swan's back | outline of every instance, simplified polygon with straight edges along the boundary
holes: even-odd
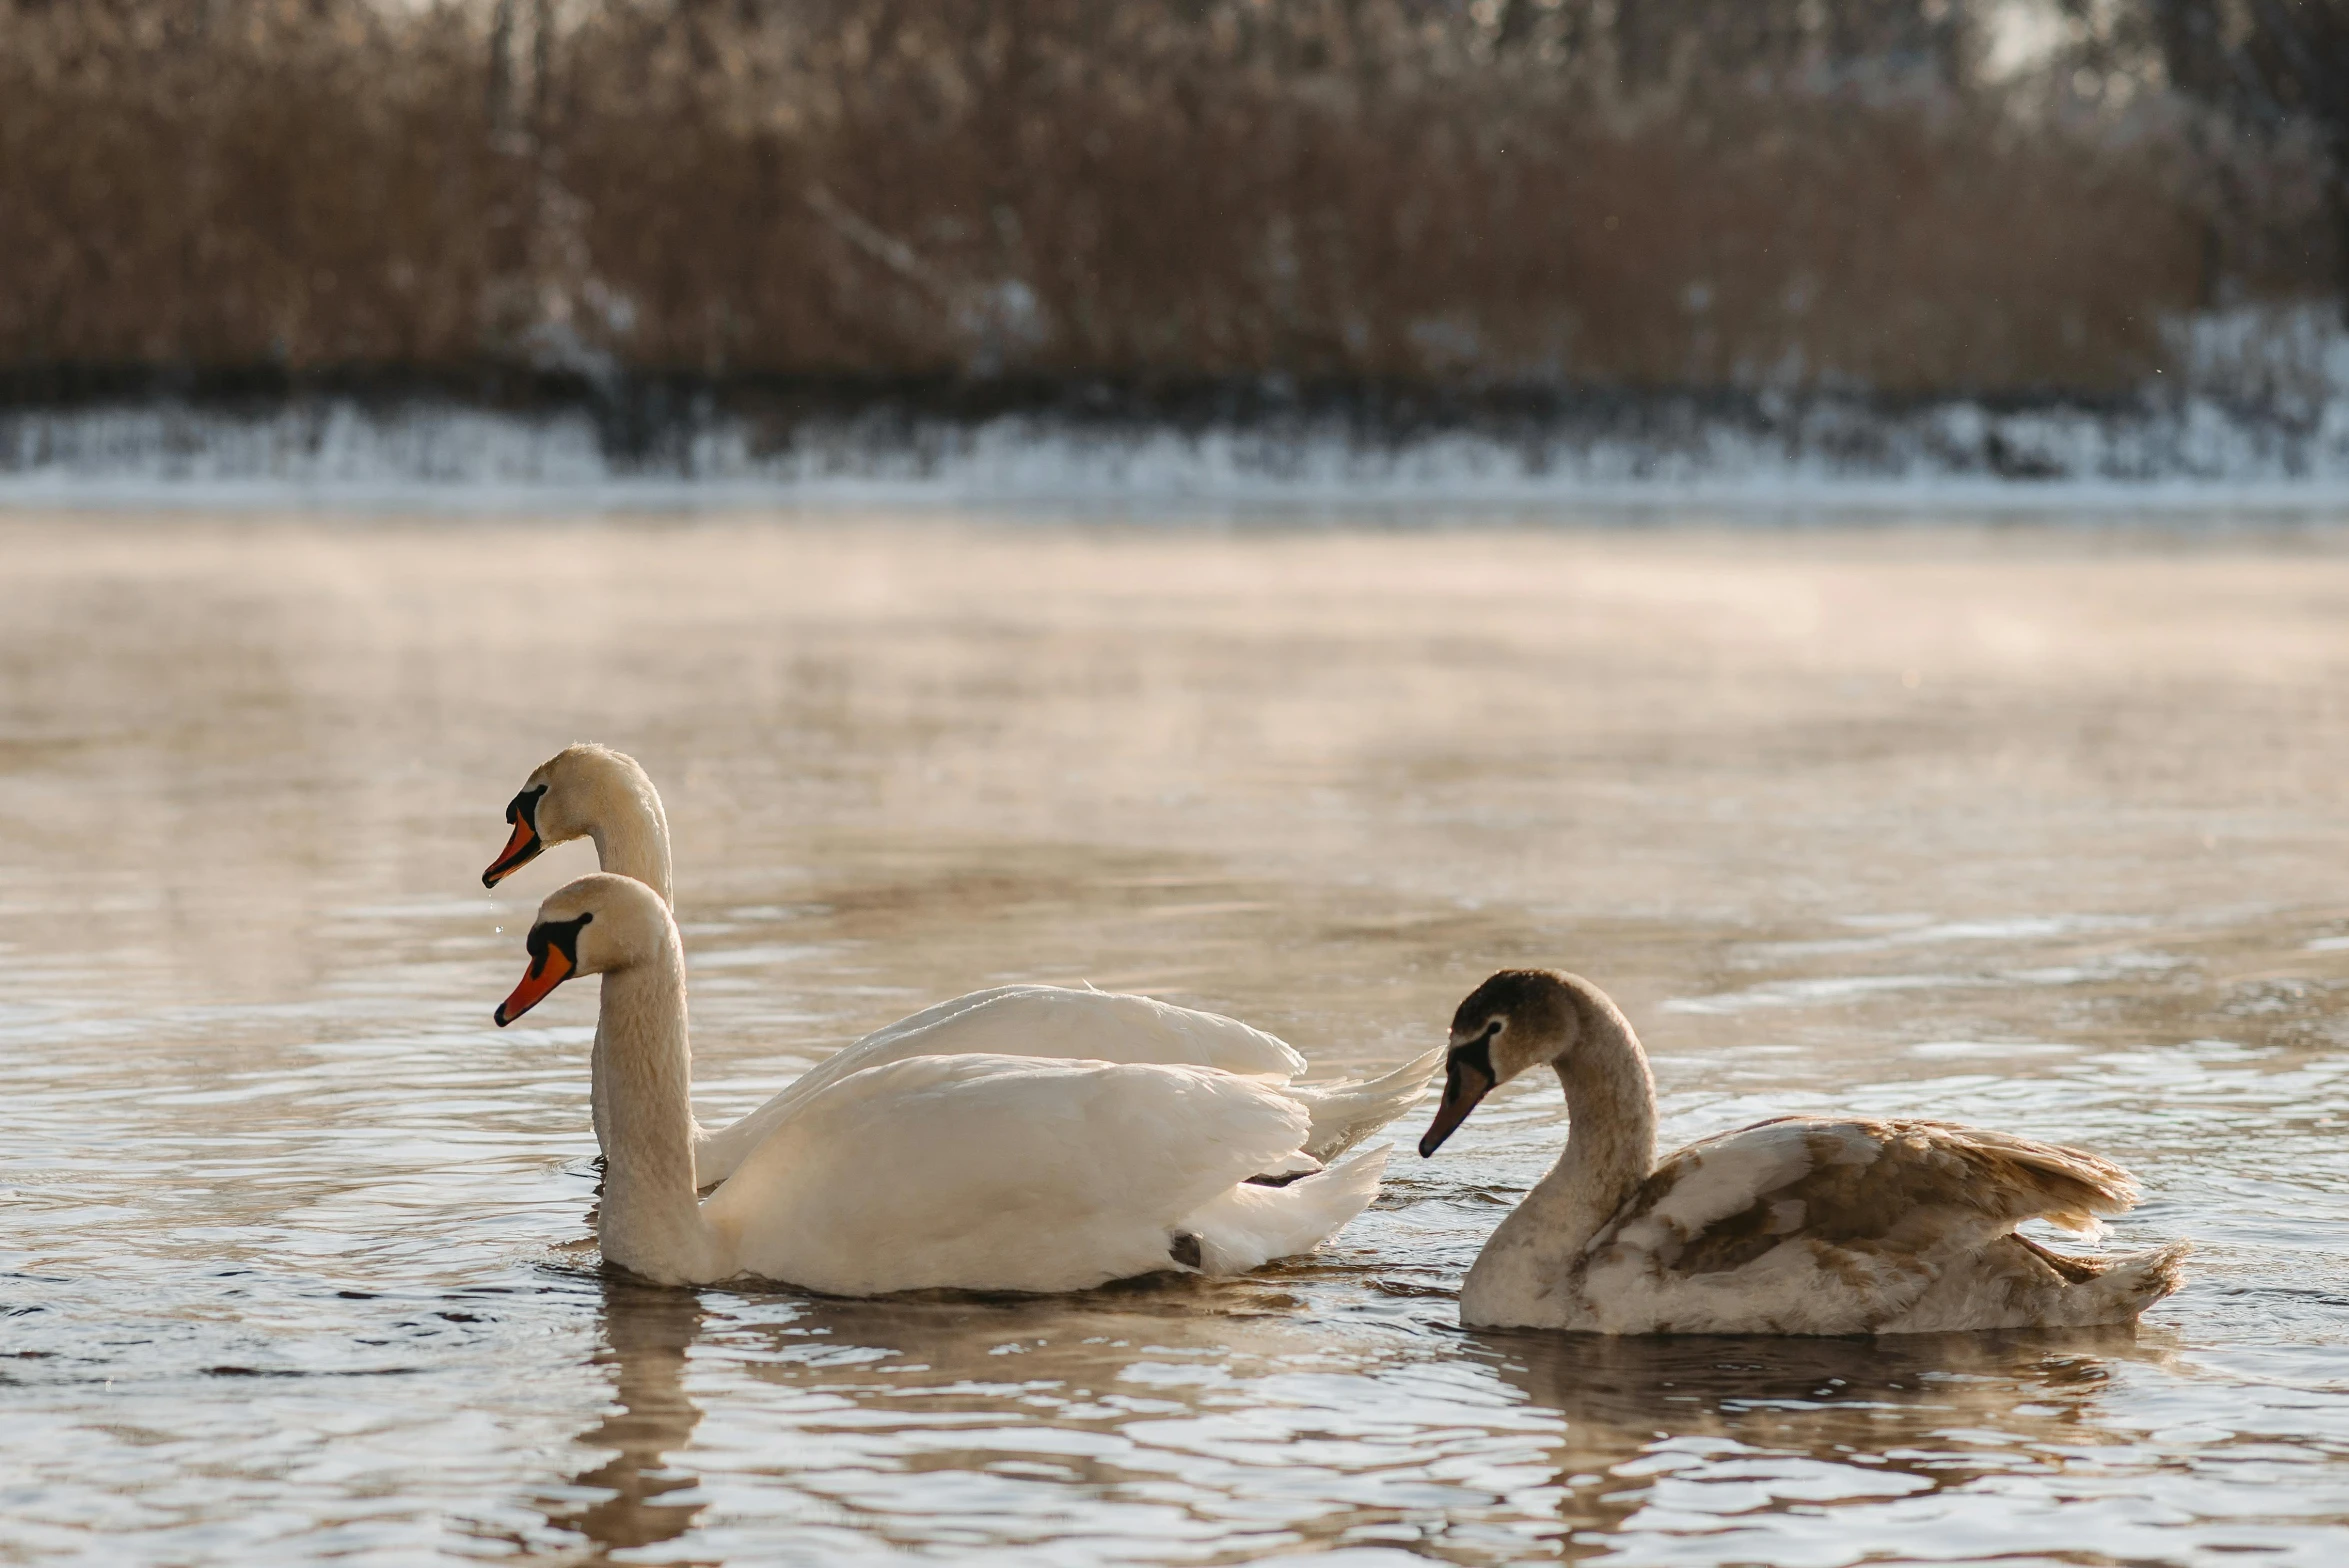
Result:
[[[1245,1075],[1296,1076],[1307,1068],[1302,1056],[1276,1037],[1230,1017],[1173,1005],[1147,996],[1022,983],[980,991],[937,1004],[865,1037],[841,1053],[856,1058],[854,1070],[917,1055],[984,1053],[1119,1062],[1185,1062]]]
[[[1789,1116],[1702,1141],[1665,1159],[1583,1253],[1579,1294],[1595,1328],[1621,1333],[1680,1332],[1882,1333],[2125,1322],[2175,1286],[2178,1250],[2113,1261],[2062,1257],[2012,1234],[2017,1223],[2036,1218],[2079,1231],[2134,1204],[2138,1188],[2124,1170],[2090,1153],[1975,1128],[1918,1120],[1834,1120]]]
[[[789,1117],[834,1085],[868,1068],[927,1055],[992,1054],[1113,1062],[1184,1062],[1281,1082],[1305,1071],[1306,1061],[1280,1039],[1229,1017],[1167,1004],[1149,997],[1020,983],[978,991],[941,1002],[867,1035],[819,1063],[759,1108],[727,1128],[705,1134],[697,1148],[698,1181],[704,1186],[729,1179],[741,1162]],[[1399,1111],[1409,1097],[1381,1079],[1385,1094],[1339,1093],[1335,1087],[1303,1092],[1323,1127],[1312,1147],[1331,1155]]]
[[[1266,1082],[1194,1066],[1067,1061],[965,1052],[911,1057],[857,1072],[809,1102],[754,1151],[703,1208],[710,1221],[736,1239],[743,1265],[754,1274],[847,1295],[951,1285],[964,1288],[1060,1291],[1200,1262],[1182,1255],[1182,1227],[1193,1212],[1298,1150],[1310,1124],[1306,1110]]]
[[[896,1061],[931,1055],[988,1054],[1112,1062],[1188,1062],[1248,1076],[1292,1077],[1306,1070],[1305,1059],[1279,1039],[1234,1019],[1128,994],[1020,983],[978,991],[940,1002],[865,1036],[810,1069],[766,1109],[780,1111],[803,1102],[857,1072]]]

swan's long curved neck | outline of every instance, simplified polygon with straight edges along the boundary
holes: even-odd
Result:
[[[664,904],[673,906],[670,839],[664,809],[656,789],[641,768],[624,759],[597,766],[585,778],[589,794],[580,816],[597,852],[599,869],[643,881],[657,893]],[[609,1157],[613,1141],[603,1079],[599,1074],[591,1088],[591,1114],[598,1141]],[[690,1136],[704,1136],[697,1124]]]
[[[1628,1022],[1603,994],[1576,990],[1579,1033],[1566,1058],[1554,1063],[1564,1090],[1569,1122],[1568,1144],[1551,1171],[1497,1227],[1463,1285],[1462,1312],[1471,1321],[1497,1321],[1502,1302],[1514,1304],[1509,1315],[1522,1322],[1529,1306],[1562,1293],[1589,1242],[1631,1197],[1653,1169],[1657,1123],[1653,1082],[1646,1058]]]
[[[673,904],[670,836],[662,804],[649,779],[638,773],[611,777],[599,790],[587,823],[587,832],[595,845],[600,869],[633,878],[652,887],[666,904]]]
[[[635,1272],[666,1283],[709,1280],[725,1272],[715,1267],[716,1239],[699,1209],[696,1188],[683,956],[672,938],[657,960],[604,974],[592,1072],[604,1120],[605,1182],[598,1230],[605,1258]]]

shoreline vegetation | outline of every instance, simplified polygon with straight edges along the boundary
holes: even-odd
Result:
[[[649,377],[507,372],[470,381],[258,372],[213,380],[112,377],[80,383],[70,399],[0,406],[0,502],[136,499],[460,498],[465,493],[730,495],[742,501],[1024,503],[1434,504],[1554,506],[1670,498],[1877,504],[1999,492],[2024,505],[2137,504],[2163,492],[2184,504],[2337,505],[2349,499],[2349,394],[2336,385],[1962,398],[1737,389],[1464,389],[1425,385],[1198,383],[1153,387],[1031,378],[901,380]]]
[[[2325,105],[2288,79],[2292,59],[2222,0],[2051,0],[2023,58],[1987,0],[1833,0],[1787,8],[1733,0],[886,0],[0,0],[0,473],[67,465],[142,408],[210,429],[407,420],[437,409],[584,426],[607,468],[691,476],[697,442],[772,458],[824,426],[961,437],[1011,424],[1090,436],[1304,430],[1367,449],[1467,437],[1519,452],[1647,441],[1662,455],[1727,439],[1867,473],[1926,467],[2007,478],[2334,472],[2349,383],[2338,313],[2346,203]],[[2216,421],[2259,449],[2248,459],[2128,454]],[[2056,452],[2022,428],[2070,427]]]

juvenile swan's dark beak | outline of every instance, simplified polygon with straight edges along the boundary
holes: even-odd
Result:
[[[1447,1076],[1443,1097],[1434,1119],[1417,1146],[1422,1157],[1431,1157],[1468,1116],[1496,1082],[1490,1059],[1491,1038],[1489,1034],[1469,1044],[1453,1048],[1447,1060]]]
[[[542,785],[519,793],[509,805],[506,816],[513,829],[504,849],[482,875],[484,886],[492,889],[507,876],[537,856],[545,846],[535,826],[535,811],[548,786]]]

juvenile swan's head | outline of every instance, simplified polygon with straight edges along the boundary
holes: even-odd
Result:
[[[650,782],[634,758],[596,743],[580,743],[570,746],[533,771],[505,811],[511,831],[506,847],[481,876],[485,887],[493,887],[548,848],[593,832],[606,801],[616,792],[632,791],[640,782],[649,791]]]
[[[501,1028],[519,1018],[566,980],[577,975],[613,972],[652,960],[675,943],[674,925],[657,892],[632,878],[600,872],[577,879],[548,897],[542,904],[525,941],[530,963],[524,977],[492,1016]]]
[[[1552,970],[1501,970],[1482,983],[1459,1006],[1452,1021],[1444,1095],[1436,1116],[1418,1147],[1423,1157],[1431,1156],[1492,1089],[1538,1064],[1563,1060],[1571,1050],[1580,1031],[1580,1013],[1569,977]]]

